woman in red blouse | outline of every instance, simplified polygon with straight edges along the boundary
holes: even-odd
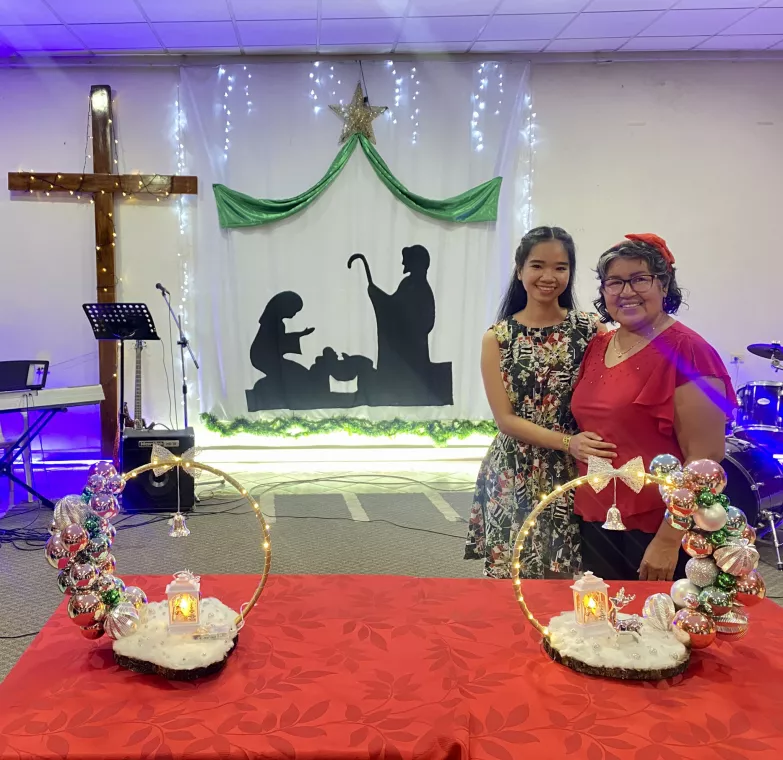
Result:
[[[616,446],[615,468],[640,455],[647,469],[654,456],[668,452],[684,463],[705,458],[720,461],[725,457],[725,421],[736,401],[726,368],[716,351],[702,337],[672,318],[683,301],[675,276],[674,258],[662,238],[647,234],[630,236],[601,255],[597,269],[601,284],[599,298],[595,303],[603,322],[619,323],[618,331],[597,334],[586,350],[572,401],[572,412],[580,429],[593,431]],[[664,521],[665,506],[657,489],[647,485],[638,495],[618,479],[617,502],[626,531],[604,530],[602,526],[615,492],[611,485],[598,493],[587,487],[576,490],[575,511],[582,519],[581,535],[583,566],[603,578],[614,580],[667,580],[684,576],[684,564],[688,557],[679,549],[683,533]],[[588,468],[580,463],[580,475]]]

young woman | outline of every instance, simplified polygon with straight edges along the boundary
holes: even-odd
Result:
[[[478,476],[469,526],[465,559],[484,559],[484,574],[497,578],[509,578],[512,549],[518,530],[540,496],[571,477],[574,468],[569,454],[585,462],[588,456],[614,458],[614,446],[591,432],[578,433],[570,409],[571,392],[587,345],[598,329],[598,316],[574,310],[575,245],[571,236],[559,227],[538,227],[525,234],[516,252],[513,277],[499,312],[498,322],[483,336],[481,366],[484,386],[499,432],[485,457]],[[522,555],[522,576],[533,578],[570,576],[580,568],[579,528],[573,517],[573,496],[569,492],[556,502],[540,517]]]
[[[641,454],[647,469],[653,456],[664,453],[673,454],[684,463],[704,458],[720,461],[725,457],[725,421],[736,401],[728,373],[717,352],[698,334],[673,319],[683,299],[675,277],[674,259],[664,240],[653,234],[631,235],[602,255],[596,268],[601,285],[599,298],[595,303],[603,322],[619,323],[618,331],[599,335],[587,349],[571,405],[577,424],[592,429],[617,445],[617,467]],[[577,491],[574,509],[582,518],[581,538],[584,568],[608,580],[670,580],[684,575],[685,553],[679,550],[683,533],[664,521],[665,506],[656,488],[647,487],[637,494],[620,482],[617,486],[617,503],[626,531],[612,531],[601,529],[614,496],[612,487],[597,493],[586,487]]]

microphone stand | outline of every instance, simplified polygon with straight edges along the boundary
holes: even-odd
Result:
[[[174,311],[171,304],[169,291],[162,287],[160,287],[161,292],[170,312],[171,317],[176,325],[179,335],[179,340],[176,342],[180,349],[182,380],[182,390],[184,413],[184,428],[188,428],[188,396],[186,376],[185,350],[187,350],[196,369],[199,370],[199,365],[193,352],[190,343],[184,333],[182,326],[182,319]]]

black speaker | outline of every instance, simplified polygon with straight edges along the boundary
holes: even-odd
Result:
[[[185,471],[179,468],[173,468],[159,477],[150,470],[128,480],[123,493],[123,508],[129,512],[177,512],[178,481],[179,479],[179,506],[182,511],[192,511],[194,504],[194,479]],[[181,456],[186,450],[194,446],[194,432],[192,427],[182,430],[143,430],[125,429],[122,442],[123,469],[125,473],[151,461],[152,445],[156,444],[167,449],[177,456]]]

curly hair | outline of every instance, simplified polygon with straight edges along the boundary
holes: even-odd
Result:
[[[660,281],[665,293],[663,301],[663,311],[668,314],[676,314],[684,302],[683,293],[676,280],[676,268],[668,264],[661,251],[653,245],[640,241],[624,240],[601,254],[596,270],[598,278],[602,285],[606,277],[610,264],[617,259],[636,259],[646,262],[650,272]],[[599,296],[593,303],[601,317],[602,323],[611,323],[613,320],[607,309],[602,287],[599,291]]]
[[[575,305],[574,286],[574,280],[576,272],[576,254],[574,240],[565,230],[559,227],[540,226],[532,229],[525,234],[515,252],[515,265],[509,286],[505,294],[498,312],[498,321],[506,318],[526,308],[528,298],[526,290],[518,278],[518,273],[523,267],[535,246],[539,243],[556,240],[562,243],[567,255],[569,264],[569,279],[566,289],[558,298],[559,305],[564,308],[573,309]]]

